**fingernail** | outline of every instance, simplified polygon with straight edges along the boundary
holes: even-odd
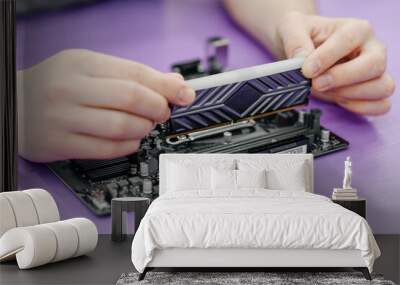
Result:
[[[184,80],[184,77],[179,73],[168,73],[167,75],[175,78],[180,80]]]
[[[178,92],[177,96],[177,100],[180,102],[178,103],[187,104],[192,103],[195,97],[195,93],[194,90],[188,87],[184,87]]]
[[[328,74],[324,75],[323,75],[315,79],[314,84],[315,89],[319,90],[320,91],[324,91],[328,89],[332,86],[333,80],[332,76]]]
[[[163,121],[163,122],[167,121],[169,119],[170,115],[170,111],[168,108],[164,114]]]
[[[310,59],[308,65],[308,66],[311,76],[312,77],[316,75],[320,72],[321,68],[321,63],[319,59]]]

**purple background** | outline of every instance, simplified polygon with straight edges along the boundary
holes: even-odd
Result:
[[[195,57],[203,56],[205,39],[210,36],[217,35],[228,37],[231,41],[230,57],[229,61],[231,69],[261,64],[273,60],[264,50],[235,26],[225,13],[219,1],[208,0],[198,1],[154,1],[114,0],[83,8],[19,19],[17,28],[18,48],[18,67],[29,67],[66,48],[85,48],[142,62],[161,70],[168,71],[171,63]],[[346,156],[351,155],[354,162],[354,186],[358,188],[361,196],[368,199],[368,219],[375,233],[400,233],[400,128],[400,98],[397,93],[393,98],[392,111],[387,115],[375,118],[360,117],[329,104],[313,101],[310,106],[322,108],[324,114],[322,120],[323,124],[350,141],[352,147],[348,150],[317,159],[315,163],[316,193],[330,196],[333,187],[341,186],[343,163]],[[320,2],[321,15],[331,16],[367,18],[372,23],[379,38],[388,46],[389,62],[389,69],[399,85],[400,70],[398,66],[400,59],[399,19],[400,1],[337,0]],[[42,165],[30,163],[20,159],[19,178],[20,188],[42,187],[50,191],[55,197],[63,218],[82,216],[90,218],[97,224],[100,233],[110,233],[110,217],[100,218],[95,216],[52,174]]]

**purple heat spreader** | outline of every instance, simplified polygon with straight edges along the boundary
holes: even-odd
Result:
[[[173,107],[170,122],[170,134],[175,134],[204,128],[224,123],[237,121],[243,118],[266,114],[300,105],[307,104],[310,93],[311,81],[304,77],[299,69],[270,75],[250,80],[204,89],[196,91],[196,100],[190,105],[182,107]]]

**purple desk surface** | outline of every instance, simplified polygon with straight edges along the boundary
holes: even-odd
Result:
[[[219,35],[227,37],[231,40],[230,59],[230,69],[255,65],[272,61],[271,57],[249,37],[239,30],[228,17],[219,1],[208,0],[204,1],[155,1],[115,0],[81,8],[71,9],[61,12],[19,19],[17,32],[18,44],[18,64],[20,68],[30,66],[61,50],[68,48],[84,48],[106,53],[142,62],[161,70],[168,71],[171,63],[195,57],[203,56],[205,39],[210,36]],[[324,114],[322,120],[323,124],[350,141],[351,147],[347,150],[316,159],[315,164],[315,188],[317,193],[329,196],[333,187],[341,186],[343,163],[346,156],[351,155],[354,162],[354,185],[368,201],[368,220],[376,233],[400,233],[400,101],[400,97],[397,93],[393,98],[393,109],[388,115],[375,118],[367,118],[354,115],[335,106],[319,102],[313,101],[310,106],[322,108]],[[389,69],[396,79],[399,86],[400,38],[398,32],[400,21],[397,13],[400,9],[400,2],[395,0],[384,2],[359,0],[320,1],[321,15],[345,17],[359,17],[368,19],[374,26],[379,38],[387,44],[389,56]],[[110,217],[102,218],[93,215],[45,166],[27,162],[21,159],[19,166],[19,185],[21,189],[36,187],[48,189],[54,196],[59,206],[63,218],[82,216],[90,218],[97,224],[100,233],[110,233]]]

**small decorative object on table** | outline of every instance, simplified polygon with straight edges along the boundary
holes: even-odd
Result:
[[[332,198],[333,202],[338,204],[345,208],[354,212],[365,218],[366,218],[366,200],[358,198],[357,189],[351,186],[352,178],[352,162],[350,157],[347,157],[344,163],[344,173],[343,184],[342,188],[335,188],[332,194]]]
[[[352,178],[352,165],[351,158],[347,157],[345,162],[344,163],[345,168],[344,169],[344,173],[343,184],[342,188],[334,188],[333,194],[332,195],[332,199],[335,200],[357,200],[359,199],[356,188],[352,188],[351,184]]]

